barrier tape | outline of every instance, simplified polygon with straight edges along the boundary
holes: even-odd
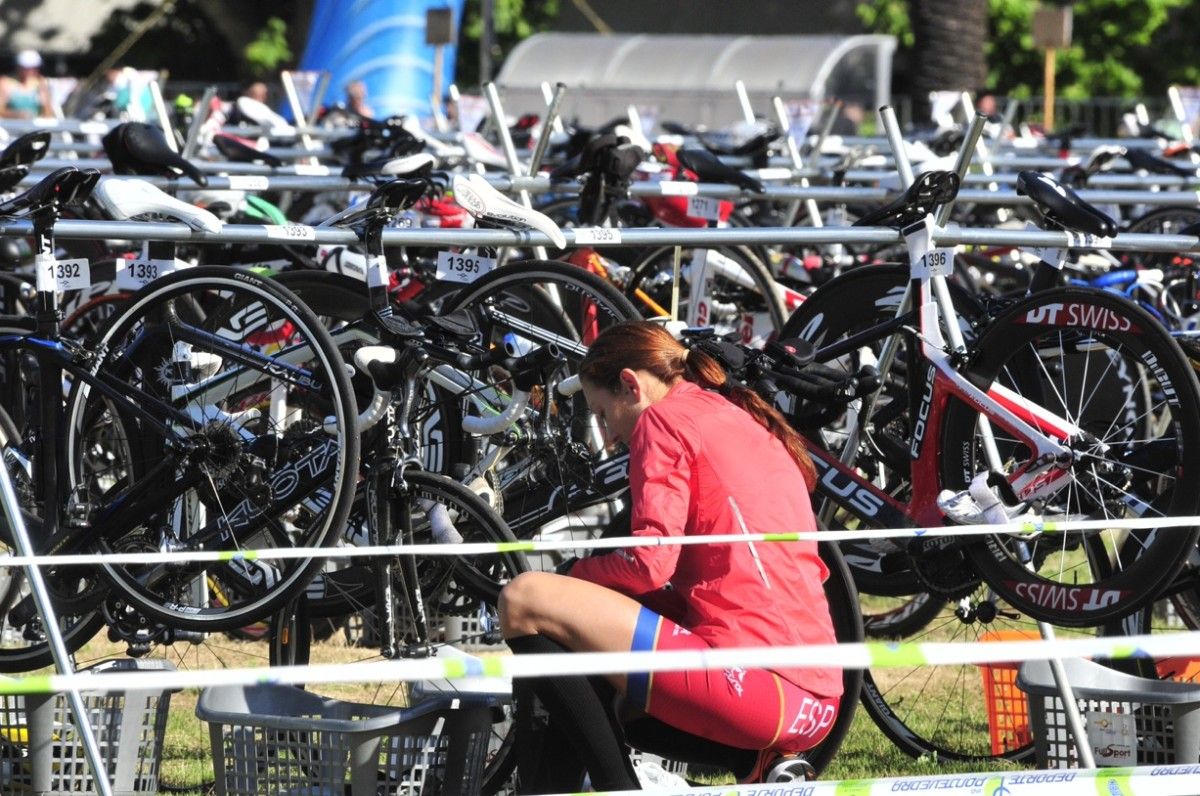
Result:
[[[718,785],[680,789],[656,789],[651,792],[663,796],[878,796],[908,793],[934,793],[941,796],[1098,796],[1190,796],[1200,793],[1200,765],[1165,765],[1123,768],[1104,768],[1092,770],[1051,770],[1002,773],[957,774],[854,780],[742,785]],[[592,796],[643,796],[649,791],[598,792]]]
[[[451,657],[269,668],[244,668],[169,672],[124,672],[29,675],[0,679],[0,694],[44,694],[79,690],[108,692],[150,688],[181,689],[220,685],[358,683],[432,680],[469,681],[481,678],[501,678],[722,669],[737,667],[768,668],[826,668],[833,662],[844,668],[902,668],[929,665],[976,665],[1080,657],[1099,657],[1113,659],[1200,656],[1200,632],[1120,637],[966,643],[935,642],[905,643],[874,642],[777,647],[746,647],[703,650],[637,652],[580,652],[532,655],[499,655],[480,658],[461,654]]]
[[[1029,518],[1007,523],[915,528],[838,531],[812,531],[668,537],[619,537],[585,540],[528,540],[512,542],[478,542],[451,544],[414,544],[312,548],[282,548],[229,551],[87,553],[46,556],[0,555],[0,567],[215,562],[238,560],[326,559],[407,555],[455,556],[572,550],[592,550],[642,547],[818,541],[832,542],[1005,534],[1022,535],[1083,531],[1159,529],[1200,525],[1200,516],[1115,520],[1074,520],[1058,521]]]

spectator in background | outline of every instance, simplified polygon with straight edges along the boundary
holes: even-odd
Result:
[[[364,81],[354,81],[346,85],[346,107],[349,112],[362,118],[370,119],[375,117],[373,109],[366,101],[367,89]]]
[[[241,96],[243,96],[261,103],[267,103],[269,92],[268,87],[263,81],[256,81],[246,85],[242,92]]]
[[[42,58],[36,50],[27,49],[18,53],[15,59],[15,69],[12,75],[0,78],[0,117],[16,118],[53,117],[54,113],[48,82],[41,72]]]

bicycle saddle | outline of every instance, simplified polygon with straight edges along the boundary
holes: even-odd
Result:
[[[1116,234],[1117,226],[1111,218],[1077,196],[1073,190],[1038,172],[1026,170],[1019,173],[1017,181],[1017,193],[1031,198],[1044,217],[1065,230],[1109,237]]]
[[[121,220],[148,214],[162,215],[180,221],[197,230],[217,233],[222,230],[222,222],[210,212],[173,197],[141,179],[108,177],[100,182],[93,195],[97,202],[113,219]]]
[[[496,190],[480,174],[472,174],[467,177],[460,175],[455,176],[453,182],[453,192],[455,201],[477,218],[484,218],[504,222],[515,222],[546,234],[558,250],[566,248],[566,239],[559,227],[547,216],[513,201]]]
[[[374,222],[386,222],[401,211],[410,207],[426,195],[431,185],[429,180],[419,177],[403,179],[395,179],[377,187],[364,202],[357,203],[322,222],[319,226],[324,227],[334,226],[350,228]]]
[[[600,152],[618,146],[619,140],[616,135],[611,133],[592,135],[579,147],[579,153],[552,170],[550,177],[552,182],[565,181],[579,176],[595,169],[597,165],[597,158]]]
[[[917,176],[913,183],[904,194],[886,205],[864,215],[854,222],[853,226],[884,226],[901,229],[920,221],[933,212],[936,207],[952,200],[957,194],[960,184],[959,176],[954,172],[946,171],[928,171]]]
[[[1151,173],[1193,178],[1197,177],[1198,171],[1194,165],[1184,166],[1163,158],[1151,154],[1142,148],[1132,147],[1126,151],[1126,158],[1135,170],[1144,170]]]
[[[219,133],[214,135],[213,142],[219,152],[226,158],[232,162],[245,163],[261,162],[273,168],[278,168],[284,166],[284,161],[269,152],[259,150],[243,139],[226,133]]]
[[[758,193],[763,192],[763,186],[760,181],[720,161],[717,156],[706,150],[691,148],[678,149],[677,156],[680,164],[696,174],[701,182],[711,182],[734,185]]]
[[[428,177],[436,161],[435,157],[428,153],[421,152],[416,154],[395,158],[387,157],[361,163],[350,163],[343,168],[342,176],[353,179],[363,177],[377,176],[404,177]]]
[[[0,156],[0,168],[7,168],[17,166],[31,166],[48,153],[51,136],[50,131],[36,131],[20,136],[9,143]]]
[[[204,174],[194,165],[175,152],[171,150],[162,131],[155,127],[140,122],[127,122],[116,127],[103,137],[102,142],[106,153],[113,165],[114,173],[153,176],[175,177],[177,171],[185,174],[201,187],[207,187],[208,181]]]
[[[27,191],[7,201],[0,204],[0,217],[24,216],[29,217],[50,214],[57,214],[58,209],[64,206],[79,204],[88,198],[100,177],[99,171],[92,169],[80,170],[72,166],[66,166],[52,172]]]

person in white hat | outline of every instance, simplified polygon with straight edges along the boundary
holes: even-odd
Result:
[[[15,69],[12,75],[0,78],[0,117],[16,118],[53,117],[53,113],[48,82],[41,72],[42,58],[36,50],[27,49],[19,52],[15,58]]]

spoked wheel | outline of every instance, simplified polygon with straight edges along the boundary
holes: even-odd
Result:
[[[100,569],[132,608],[171,627],[202,631],[229,630],[264,619],[300,590],[322,563],[314,559],[260,560],[234,555],[242,551],[288,547],[318,547],[334,543],[347,518],[358,464],[358,437],[353,423],[356,412],[344,363],[321,323],[291,293],[251,273],[227,268],[196,268],[166,276],[139,292],[106,330],[88,372],[117,381],[128,402],[76,378],[68,402],[68,450],[73,482],[87,486],[91,521],[97,526],[96,550],[220,550],[232,554],[224,563],[104,566]],[[84,484],[81,465],[110,427],[132,441],[129,462],[118,462],[106,482]],[[139,491],[163,497],[157,505],[146,496],[146,515],[134,518],[120,513],[121,500]]]
[[[1026,760],[1032,758],[1033,748],[1028,732],[1008,732],[1005,720],[1027,728],[1022,697],[1014,684],[1017,664],[997,664],[989,666],[969,665],[909,666],[870,669],[865,676],[862,705],[874,722],[897,747],[913,757],[933,756],[940,761]],[[938,600],[939,611],[917,632],[902,639],[907,643],[943,642],[974,644],[994,641],[1035,639],[1039,637],[1036,621],[1016,610],[983,585],[957,600]],[[1061,631],[1061,638],[1094,635],[1092,630]],[[1000,714],[989,714],[989,700]],[[864,604],[871,607],[873,598],[864,598]]]
[[[720,334],[738,331],[744,343],[760,345],[782,328],[787,317],[784,301],[767,267],[749,252],[739,248],[696,249],[683,247],[678,285],[679,301],[679,317],[696,326],[711,326]],[[659,309],[670,309],[675,286],[674,247],[665,247],[635,254],[630,264],[631,274],[625,289],[629,296],[643,295],[652,298],[654,305],[642,301],[645,314],[651,316],[660,315]]]
[[[1097,530],[991,536],[967,550],[985,581],[1021,612],[1062,626],[1085,627],[1113,621],[1151,602],[1183,566],[1198,539],[1196,528],[1174,527],[1129,530],[1121,525],[1126,520],[1194,516],[1200,497],[1194,486],[1200,464],[1200,406],[1195,375],[1174,341],[1149,314],[1129,302],[1103,292],[1067,288],[1043,292],[1006,311],[982,336],[970,368],[974,383],[1008,391],[1012,405],[1037,407],[1050,415],[1041,423],[1069,449],[1071,460],[1046,473],[1058,483],[1034,501],[1033,510],[1048,520],[1110,520],[1113,525]],[[988,455],[987,439],[976,412],[957,400],[949,401],[942,438],[944,486],[961,490],[979,472],[994,469],[997,456],[1002,471],[1010,473],[1029,463],[1031,451],[993,421],[994,455]]]

